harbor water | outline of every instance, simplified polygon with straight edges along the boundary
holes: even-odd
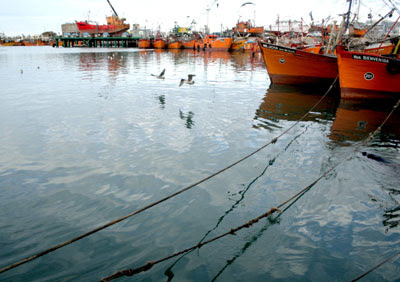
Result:
[[[317,102],[327,89],[308,90],[272,85],[260,54],[244,53],[123,49],[27,47],[0,47],[0,268],[4,267],[82,234],[152,203],[217,172],[258,149],[293,125]],[[336,90],[332,91],[311,113],[274,143],[242,162],[194,188],[139,214],[56,251],[1,274],[0,281],[97,281],[122,269],[135,268],[193,246],[237,227],[277,206],[314,181],[332,166],[339,165],[288,208],[247,228],[188,253],[155,265],[148,271],[118,281],[345,281],[353,279],[400,250],[400,109],[396,111],[370,143],[360,145],[383,121],[393,106],[392,102],[341,101]],[[365,281],[400,281],[400,258],[390,261],[365,277]],[[193,85],[178,85],[189,74],[195,74]],[[159,74],[165,68],[165,79],[159,79],[150,74]]]

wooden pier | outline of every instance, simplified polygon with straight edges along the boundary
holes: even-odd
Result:
[[[55,37],[55,43],[53,47],[57,47],[61,46],[66,47],[80,47],[103,48],[124,48],[137,47],[140,37]]]

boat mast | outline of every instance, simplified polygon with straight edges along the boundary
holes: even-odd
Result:
[[[395,10],[395,8],[394,8],[384,16],[381,17],[377,22],[370,26],[363,36],[365,37],[365,35],[369,32],[377,25],[387,17],[392,15]]]
[[[114,13],[117,18],[118,16],[118,15],[114,8],[110,2],[109,0],[107,0],[107,1]]]
[[[346,32],[347,29],[349,25],[349,22],[351,10],[352,0],[348,0],[349,2],[349,6],[348,10],[347,15],[346,23],[344,32]]]

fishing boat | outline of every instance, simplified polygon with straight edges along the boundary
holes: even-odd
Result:
[[[177,40],[173,40],[167,43],[167,49],[182,49],[182,44],[179,40],[175,39]]]
[[[151,48],[152,44],[151,45],[151,40],[149,39],[143,38],[139,40],[138,43],[138,48],[143,49]]]
[[[0,44],[4,47],[15,46],[21,46],[19,42],[15,41],[11,41],[7,42],[3,42]]]
[[[252,25],[250,20],[248,21],[239,21],[233,29],[232,27],[232,31],[235,37],[234,36],[233,42],[231,47],[232,51],[238,51],[253,52],[259,49],[257,41],[264,36],[264,27],[256,27]]]
[[[247,40],[246,38],[241,38],[241,37],[239,38],[235,38],[232,43],[231,48],[232,51],[242,51],[244,50],[244,46]]]
[[[258,42],[259,41],[258,38],[250,38],[245,42],[244,47],[244,52],[250,52],[252,53],[261,52]]]
[[[258,27],[252,26],[251,22],[249,21],[241,21],[236,24],[236,27],[232,28],[232,30],[233,32],[238,34],[241,36],[248,35],[246,34],[251,34],[255,36],[261,36],[264,32],[264,27]]]
[[[338,72],[337,61],[337,57],[330,55],[325,55],[312,53],[297,49],[261,42],[259,44],[264,60],[269,75],[272,83],[281,84],[286,84],[305,85],[309,84],[316,85],[328,85],[332,83],[337,76]]]
[[[384,56],[377,54],[357,52],[346,51],[342,46],[338,46],[336,51],[338,56],[338,61],[339,79],[342,98],[375,98],[399,96],[400,98],[400,58]]]
[[[117,34],[121,34],[126,31],[130,28],[130,25],[125,23],[126,19],[124,18],[120,18],[114,8],[111,4],[109,0],[107,0],[107,1],[114,13],[112,16],[106,17],[107,24],[105,25],[99,25],[95,23],[92,23],[88,21],[76,21],[76,24],[81,34],[86,33],[86,32],[90,34],[104,33],[108,33],[112,35]]]
[[[186,49],[195,49],[195,45],[196,39],[186,39],[181,41],[182,45],[183,48]]]
[[[166,48],[166,44],[167,44],[165,40],[161,38],[155,38],[152,43],[153,47],[156,49],[164,49]]]
[[[216,35],[207,35],[201,40],[201,39],[197,40],[195,44],[195,48],[199,50],[200,49],[212,51],[226,51],[230,50],[232,43],[233,39],[228,37],[219,37]]]

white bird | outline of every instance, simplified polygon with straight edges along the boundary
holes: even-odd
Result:
[[[192,74],[190,74],[189,73],[188,78],[187,80],[183,79],[181,79],[179,86],[180,87],[185,83],[191,85],[193,85],[195,83],[193,79],[193,77],[196,75]]]
[[[165,69],[163,69],[163,71],[158,75],[152,74],[150,75],[154,76],[159,79],[165,79],[164,75],[165,73]]]

